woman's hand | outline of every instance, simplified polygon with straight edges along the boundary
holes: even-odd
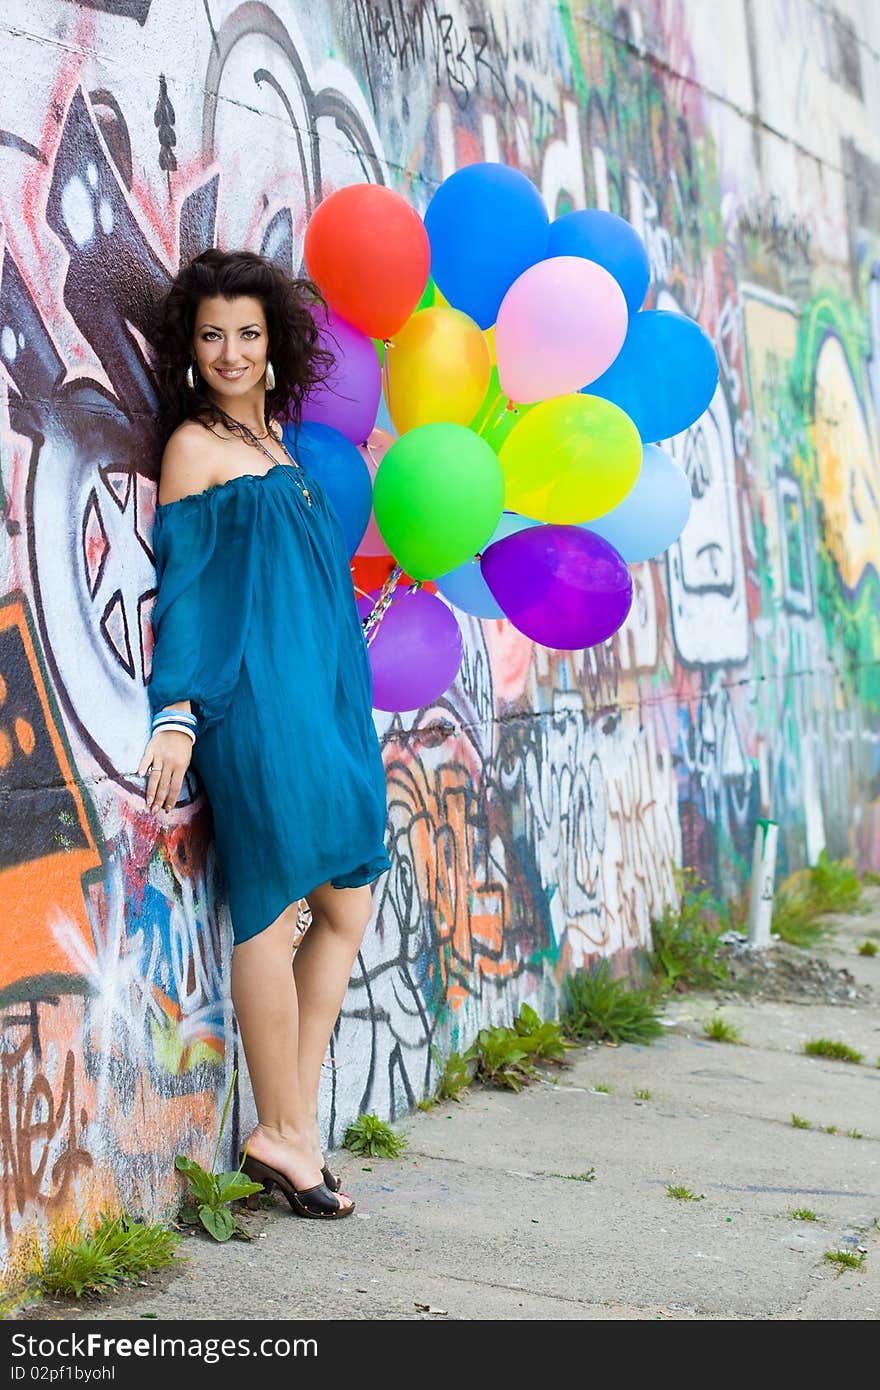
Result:
[[[143,776],[148,774],[145,799],[149,811],[161,809],[167,812],[173,809],[177,802],[184,777],[191,761],[193,745],[191,740],[185,733],[159,730],[149,740],[138,769],[138,775]]]

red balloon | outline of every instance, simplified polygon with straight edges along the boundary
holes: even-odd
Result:
[[[397,561],[390,555],[372,556],[355,555],[350,562],[353,582],[357,595],[361,596],[375,590],[380,590],[394,569]],[[404,572],[397,583],[400,588],[416,582]],[[436,583],[432,581],[423,581],[422,588],[436,595],[437,589]]]
[[[369,336],[387,341],[413,314],[427,283],[430,265],[430,245],[421,216],[399,193],[375,184],[356,184],[339,189],[324,199],[310,217],[305,233],[304,256],[308,272],[334,310]]]

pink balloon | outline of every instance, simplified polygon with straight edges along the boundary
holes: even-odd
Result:
[[[334,355],[335,365],[325,380],[311,391],[303,403],[302,419],[327,425],[337,430],[358,446],[367,439],[375,423],[381,391],[381,370],[375,348],[370,338],[331,309],[318,306],[312,310],[321,331],[321,345]]]
[[[387,451],[395,441],[396,436],[386,430],[375,427],[364,444],[359,446],[359,450],[366,463],[370,473],[371,481],[375,482],[376,471]],[[365,556],[379,556],[388,554],[388,548],[378,529],[374,513],[371,508],[370,520],[356,553]]]
[[[626,301],[619,284],[604,267],[578,256],[556,256],[536,263],[523,272],[507,290],[498,312],[494,340],[500,385],[513,403],[529,404],[579,390],[601,376],[615,360],[626,338],[628,317]]]

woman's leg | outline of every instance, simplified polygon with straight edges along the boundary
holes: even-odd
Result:
[[[334,889],[328,881],[307,895],[312,919],[294,955],[293,972],[299,1004],[298,1056],[299,1060],[299,1090],[304,1112],[312,1116],[314,1152],[321,1163],[317,1125],[317,1112],[321,1067],[346,991],[356,957],[372,914],[372,893],[369,885],[346,889]]]
[[[257,1110],[258,1122],[248,1141],[249,1154],[285,1174],[297,1189],[306,1189],[323,1181],[314,1148],[315,1100],[301,1086],[299,1054],[300,1018],[297,983],[291,969],[292,944],[297,924],[297,904],[292,904],[271,926],[234,948],[231,973],[232,995]],[[340,1205],[349,1205],[348,1199],[340,1198]]]

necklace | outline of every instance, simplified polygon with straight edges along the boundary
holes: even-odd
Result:
[[[269,459],[273,467],[287,467],[287,465],[280,464],[273,454],[261,443],[261,439],[242,422],[234,420],[218,407],[216,408],[227,423],[242,431],[248,443],[257,448]],[[285,444],[283,438],[279,442],[273,433],[272,438],[280,444],[292,466],[292,474],[294,481],[305,498],[309,507],[313,505],[309,488],[300,476],[302,471],[300,463],[292,457]],[[267,437],[272,431],[267,429]]]

